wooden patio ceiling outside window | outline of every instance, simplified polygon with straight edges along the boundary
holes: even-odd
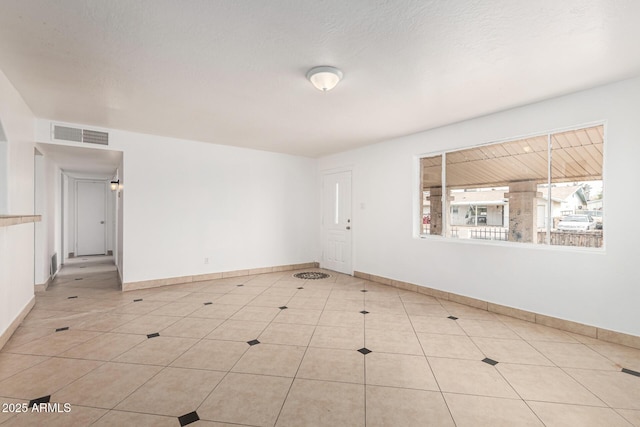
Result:
[[[518,181],[537,181],[540,185],[548,182],[548,150],[547,135],[494,144],[458,151],[446,153],[446,186],[450,189],[502,187]],[[551,178],[552,183],[602,180],[604,129],[601,125],[593,127],[552,134],[551,138],[552,146]],[[442,156],[422,158],[423,184],[424,191],[441,185],[441,170]]]

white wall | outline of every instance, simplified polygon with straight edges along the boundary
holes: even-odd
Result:
[[[59,270],[64,259],[62,253],[61,218],[61,205],[62,201],[61,188],[61,171],[58,166],[45,156],[46,194],[47,209],[46,214],[43,218],[47,225],[47,247],[47,271],[49,271],[52,256],[57,252],[57,262],[56,271]]]
[[[6,214],[8,211],[8,147],[8,142],[2,139],[3,135],[0,133],[0,214]],[[2,125],[0,121],[0,132],[3,132]]]
[[[122,255],[120,269],[124,282],[130,282],[317,261],[317,235],[316,161],[312,159],[240,148],[111,130],[109,149],[123,151],[123,166],[119,171],[122,188],[119,201],[122,211],[122,248],[117,249]],[[39,120],[37,138],[39,142],[49,142],[50,121]]]
[[[124,241],[125,283],[141,280],[309,262],[316,260],[316,252],[310,248],[317,226],[314,220],[317,207],[315,195],[315,161],[303,158],[201,143],[140,136],[120,148],[124,151],[126,180],[122,192],[126,199],[124,207]],[[204,264],[204,257],[209,257],[209,264]]]
[[[42,216],[42,220],[35,224],[35,284],[45,284],[50,278],[52,255],[58,253],[56,271],[60,268],[63,260],[62,256],[61,221],[61,169],[47,157],[42,155],[35,155],[35,213]]]
[[[7,163],[4,168],[6,176],[6,214],[34,214],[34,117],[21,97],[2,72],[0,70],[0,116],[7,139],[6,150]],[[6,331],[11,323],[27,305],[34,296],[34,223],[0,227],[0,334]]]
[[[106,250],[115,253],[115,249],[114,247],[115,243],[116,223],[116,192],[111,191],[110,186],[110,180],[105,182],[106,190],[106,214],[105,218],[106,234]]]
[[[67,259],[72,252],[77,257],[76,248],[77,244],[76,237],[76,179],[72,177],[68,177],[67,182],[67,195],[66,199],[67,203],[65,207],[67,226],[65,233],[67,237],[68,245],[65,250],[64,258]]]
[[[122,284],[124,277],[124,229],[123,225],[124,211],[124,196],[123,192],[119,191],[116,194],[116,213],[115,211],[116,222],[114,258],[117,268],[119,274],[119,278]],[[117,171],[116,180],[119,180],[120,184],[124,185],[124,157],[123,157]]]
[[[59,254],[59,260],[63,263],[68,258],[68,254],[71,250],[71,240],[69,236],[70,224],[69,218],[70,212],[69,184],[70,178],[66,175],[62,174],[61,178],[62,182],[61,213],[61,240],[62,238],[61,247],[61,254]]]
[[[47,186],[45,172],[45,158],[38,151],[34,157],[35,163],[35,184],[34,213],[42,216],[42,221],[35,223],[35,230],[34,249],[35,253],[34,268],[34,280],[35,284],[43,285],[48,281],[50,274],[47,246],[48,246],[48,233],[47,228],[48,224],[47,217],[47,193],[46,195]]]
[[[640,78],[621,82],[397,139],[320,159],[318,172],[351,164],[354,171],[353,207],[354,269],[360,271],[435,288],[492,302],[635,335],[640,335],[640,289],[637,267],[639,252],[640,228],[629,222],[629,215],[640,211],[640,197],[628,197],[628,191],[640,182],[640,169],[637,165],[640,154]],[[491,244],[443,239],[436,236],[425,239],[416,238],[419,173],[416,156],[577,126],[602,120],[606,120],[605,165],[605,251],[590,251],[565,248],[545,248],[532,245]]]

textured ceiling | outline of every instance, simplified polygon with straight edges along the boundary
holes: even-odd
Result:
[[[274,0],[270,1],[196,0],[120,0],[98,1],[74,0],[2,0],[0,19],[0,67],[21,94],[36,116],[55,120],[226,144],[314,157],[357,147],[640,74],[639,26],[640,4],[637,0],[536,0],[415,1],[403,0]],[[318,92],[305,78],[306,71],[316,65],[333,65],[343,70],[345,78],[331,93]]]

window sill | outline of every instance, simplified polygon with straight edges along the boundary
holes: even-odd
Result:
[[[414,237],[419,240],[427,240],[451,243],[461,245],[470,245],[509,248],[522,248],[549,251],[583,253],[596,254],[606,254],[604,246],[599,248],[593,247],[566,246],[528,243],[518,242],[513,242],[497,240],[471,239],[462,239],[446,237],[435,235],[420,234]]]

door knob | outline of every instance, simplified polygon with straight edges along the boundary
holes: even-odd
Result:
[[[347,226],[346,229],[349,230],[352,228],[349,226]]]
[[[100,221],[100,224],[104,224],[106,222],[104,221]]]

